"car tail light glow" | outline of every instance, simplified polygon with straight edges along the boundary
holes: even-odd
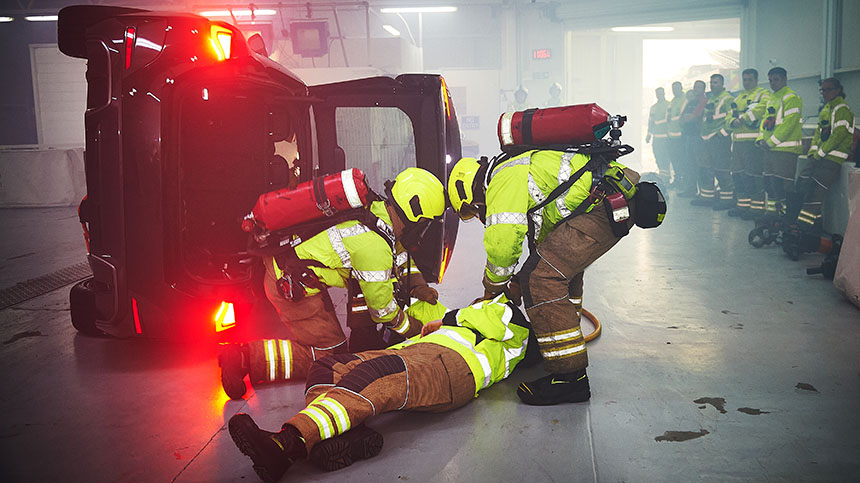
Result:
[[[230,58],[231,53],[232,31],[224,27],[217,25],[212,25],[210,33],[210,42],[218,60],[222,61]]]
[[[131,65],[132,52],[134,47],[135,39],[136,35],[135,31],[135,27],[126,27],[125,36],[125,68],[129,69]]]
[[[138,303],[136,299],[132,297],[132,309],[134,322],[135,326],[135,330],[136,334],[142,334],[142,328],[140,320],[139,312],[138,307]]]
[[[228,302],[222,302],[214,317],[216,332],[220,332],[235,326],[236,321],[235,317],[233,304]]]
[[[441,94],[444,104],[446,112],[447,118],[451,120],[450,100],[446,83],[444,78],[440,77],[441,83]]]

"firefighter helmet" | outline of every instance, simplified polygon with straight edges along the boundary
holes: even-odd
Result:
[[[415,223],[425,219],[431,220],[442,215],[445,209],[445,200],[444,187],[437,177],[430,172],[420,168],[410,167],[398,174],[393,181],[388,183],[387,190],[388,194],[408,221]]]
[[[467,157],[459,160],[455,165],[451,171],[448,182],[448,195],[451,205],[458,214],[462,220],[467,220],[479,214],[479,208],[476,203],[482,201],[483,193],[475,193],[475,181],[482,168],[481,162],[474,158]]]

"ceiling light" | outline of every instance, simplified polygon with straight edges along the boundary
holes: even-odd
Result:
[[[457,7],[451,6],[442,6],[438,7],[389,7],[380,9],[380,13],[451,13],[457,11]]]
[[[43,21],[57,21],[59,16],[55,15],[44,15],[42,16],[27,16],[24,18],[28,21],[34,22]]]
[[[272,16],[277,15],[277,11],[273,9],[254,9],[253,12],[249,9],[237,9],[232,11],[232,15],[237,17],[242,16],[252,16]],[[201,16],[210,17],[231,17],[231,10],[214,10],[212,11],[203,11],[199,13]]]
[[[613,27],[611,30],[615,32],[667,32],[675,30],[670,26],[635,26],[631,27]]]
[[[398,37],[401,35],[400,31],[390,25],[386,24],[381,27],[385,30],[385,31],[396,37]]]
[[[9,22],[13,21],[13,17],[4,16],[0,16],[0,23],[5,22]]]

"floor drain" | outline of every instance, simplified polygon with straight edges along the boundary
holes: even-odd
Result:
[[[46,275],[18,283],[11,287],[0,290],[0,310],[10,307],[52,291],[69,284],[93,276],[88,262],[82,262]]]

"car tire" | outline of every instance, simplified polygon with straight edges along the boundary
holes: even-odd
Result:
[[[91,336],[103,336],[106,334],[98,329],[96,325],[97,311],[95,301],[94,282],[93,278],[89,278],[75,284],[70,291],[70,308],[72,325],[80,333]]]

